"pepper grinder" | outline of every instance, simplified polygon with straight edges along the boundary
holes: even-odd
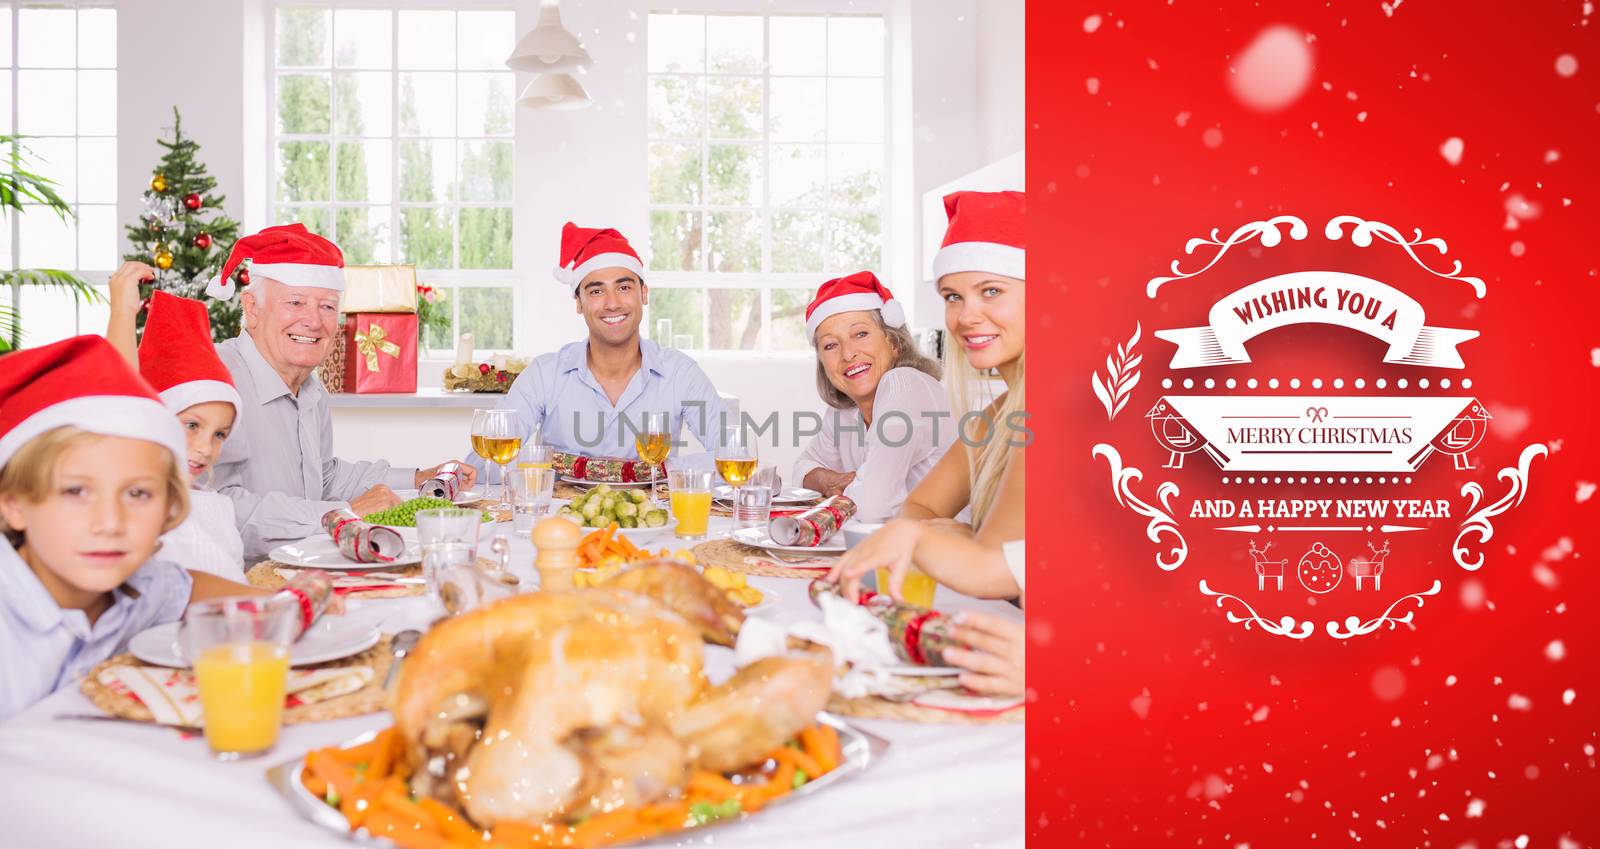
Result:
[[[535,566],[540,578],[541,591],[570,590],[574,588],[574,577],[578,562],[577,549],[583,535],[581,529],[574,523],[558,516],[552,516],[539,521],[530,533],[536,550]]]

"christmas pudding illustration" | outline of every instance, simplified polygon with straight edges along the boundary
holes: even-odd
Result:
[[[1319,540],[1301,558],[1297,566],[1297,577],[1304,588],[1311,592],[1319,594],[1328,593],[1338,586],[1342,578],[1344,569],[1341,559]]]

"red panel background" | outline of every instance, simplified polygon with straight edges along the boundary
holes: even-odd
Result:
[[[1600,126],[1600,19],[1579,2],[1478,4],[1402,1],[1390,16],[1380,3],[1205,3],[1160,1],[1096,7],[1033,2],[1027,20],[1033,426],[1038,437],[1030,453],[1030,680],[1040,700],[1029,709],[1029,831],[1034,845],[1300,845],[1483,846],[1594,845],[1600,838],[1596,757],[1600,656],[1591,550],[1600,496],[1579,502],[1578,482],[1600,480],[1594,419],[1600,276],[1595,234]],[[1489,292],[1475,307],[1448,285],[1400,284],[1427,291],[1430,323],[1477,327],[1485,337],[1463,348],[1480,398],[1528,422],[1515,439],[1488,437],[1482,464],[1512,464],[1522,443],[1546,441],[1553,453],[1534,465],[1530,496],[1516,512],[1499,518],[1479,580],[1492,607],[1464,605],[1445,539],[1410,560],[1437,559],[1445,590],[1418,613],[1417,626],[1341,642],[1321,635],[1299,643],[1230,625],[1189,575],[1155,570],[1141,521],[1113,504],[1105,465],[1088,454],[1093,443],[1134,432],[1110,427],[1088,381],[1112,345],[1153,312],[1142,291],[1192,237],[1289,211],[1318,230],[1331,215],[1351,213],[1442,238]],[[1276,22],[1310,32],[1317,64],[1311,87],[1290,109],[1268,115],[1246,109],[1227,90],[1228,57]],[[1346,330],[1258,340],[1262,356],[1326,337],[1351,346]],[[1514,232],[1505,229],[1507,195],[1520,192],[1543,211]],[[1248,268],[1252,280],[1307,257],[1279,247]],[[1142,385],[1116,426],[1132,428],[1160,389]],[[1556,585],[1534,578],[1544,551],[1565,537],[1573,550],[1548,564]],[[1398,699],[1380,699],[1373,676],[1397,668],[1405,687]],[[1452,135],[1466,142],[1460,165],[1448,164],[1439,146]],[[1171,345],[1148,341],[1147,369],[1166,361]],[[1578,73],[1564,78],[1554,69],[1558,55],[1576,56]],[[1564,660],[1546,658],[1551,640],[1564,642]],[[1531,710],[1509,709],[1512,693],[1528,697]],[[1202,143],[1207,128],[1221,130],[1220,147]],[[1488,471],[1477,473],[1491,495],[1501,491]],[[1103,16],[1093,34],[1083,24],[1091,13]]]

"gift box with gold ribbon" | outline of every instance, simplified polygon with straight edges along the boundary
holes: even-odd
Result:
[[[358,313],[345,316],[343,329],[344,357],[343,391],[358,393],[415,393],[417,386],[418,351],[418,319],[415,313]]]

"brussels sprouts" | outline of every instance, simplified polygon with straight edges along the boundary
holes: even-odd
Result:
[[[668,520],[668,516],[667,511],[660,509],[653,509],[644,514],[643,521],[644,526],[649,527],[660,527],[666,525]]]

